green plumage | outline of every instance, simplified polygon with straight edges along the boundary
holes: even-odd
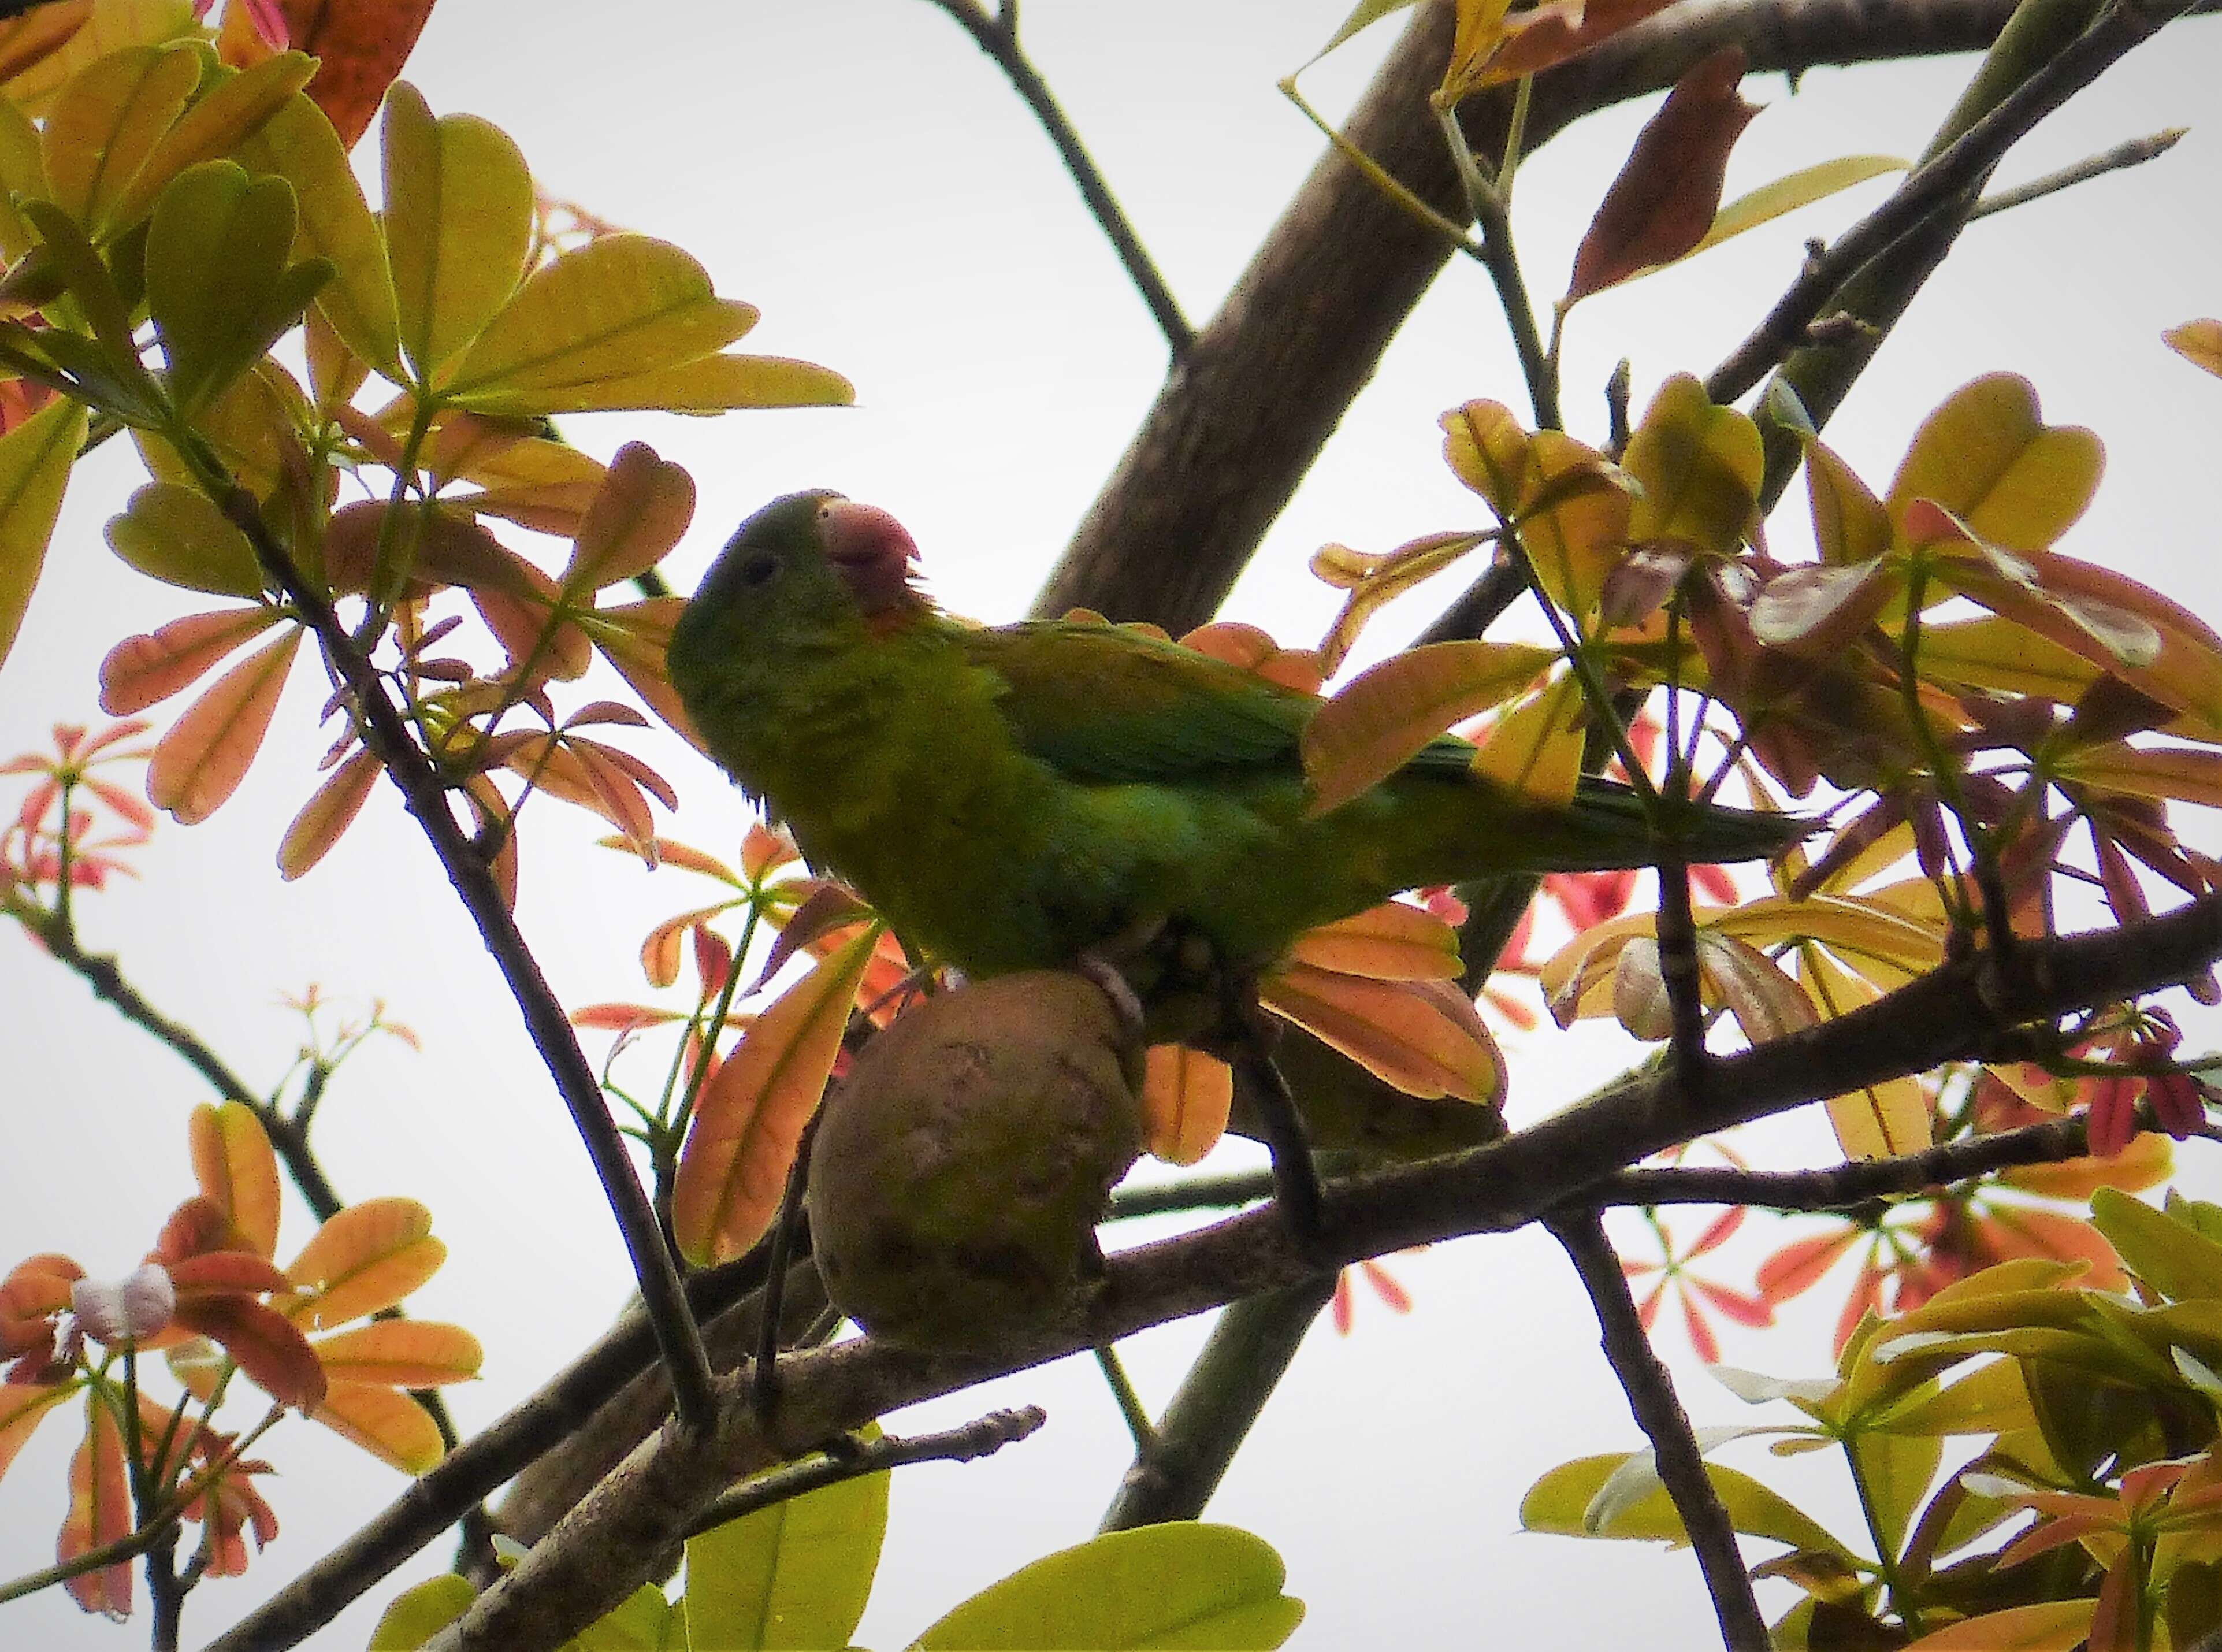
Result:
[[[1083,951],[1161,920],[1206,936],[1237,970],[1269,964],[1306,928],[1363,910],[1399,890],[1511,872],[1648,865],[1660,851],[1627,788],[1588,779],[1569,808],[1535,807],[1471,773],[1472,746],[1446,736],[1362,796],[1309,820],[1298,738],[1320,701],[1192,651],[1107,625],[1051,622],[975,630],[941,615],[902,581],[909,541],[882,514],[814,493],[777,500],[742,525],[677,623],[668,653],[671,678],[711,751],[744,788],[788,822],[808,859],[851,882],[907,939],[976,975],[1067,964]],[[1776,851],[1797,832],[1784,819],[1714,808],[1698,820],[1687,851],[1697,861],[1751,859]],[[883,525],[894,540],[857,554],[858,521]]]

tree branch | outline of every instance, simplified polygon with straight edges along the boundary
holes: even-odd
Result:
[[[1594,1206],[1585,1206],[1546,1216],[1544,1224],[1566,1250],[1597,1312],[1603,1347],[1640,1426],[1651,1442],[1657,1473],[1669,1492],[1701,1567],[1729,1652],[1768,1652],[1773,1643],[1753,1593],[1731,1521],[1705,1470],[1699,1442],[1675,1394],[1671,1377],[1650,1345],[1616,1256]]]
[[[1689,1106],[1667,1071],[1636,1074],[1545,1122],[1487,1146],[1334,1184],[1327,1250],[1340,1263],[1460,1235],[1512,1230],[1592,1190],[1604,1176],[1676,1141],[1798,1106],[1816,1097],[1995,1052],[2017,1027],[2179,983],[2222,956],[2222,896],[2211,896],[2133,927],[2024,943],[2002,964],[1980,955],[1957,960],[1861,1009],[1715,1063],[1704,1105]],[[638,1585],[691,1517],[732,1481],[889,1410],[1078,1352],[1135,1331],[1304,1279],[1317,1270],[1272,1211],[1265,1209],[1108,1258],[1106,1286],[1088,1326],[989,1355],[933,1357],[860,1339],[790,1356],[774,1438],[757,1435],[743,1383],[720,1379],[719,1427],[694,1441],[667,1428],[579,1503],[520,1566],[493,1586],[438,1646],[512,1649],[556,1645]],[[211,1652],[269,1652],[297,1643],[407,1556],[392,1528],[406,1524],[413,1491],[384,1516],[380,1559],[350,1539],[217,1643]]]
[[[1084,605],[1123,619],[1150,619],[1177,634],[1210,618],[1411,310],[1450,255],[1449,245],[1390,201],[1332,150],[1324,155],[1163,390],[1033,606],[1040,616]],[[2012,0],[1687,0],[1536,79],[1527,127],[1529,153],[1581,116],[1669,86],[1692,65],[1723,44],[1742,44],[1753,72],[1799,72],[1815,66],[1978,50],[1989,43],[2012,9]],[[1427,100],[1447,59],[1453,13],[1448,0],[1426,0],[1344,127],[1350,139],[1435,210],[1463,224],[1466,204]],[[1485,151],[1510,116],[1509,91],[1469,99],[1461,117]]]

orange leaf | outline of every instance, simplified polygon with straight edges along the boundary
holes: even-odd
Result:
[[[1572,274],[1563,307],[1647,269],[1678,260],[1702,242],[1718,210],[1728,154],[1757,109],[1738,94],[1746,61],[1741,47],[1729,46],[1710,54],[1683,75],[1636,141],[1627,161],[1605,195],[1576,254]]]
[[[317,1329],[335,1326],[393,1305],[430,1278],[446,1258],[445,1244],[430,1235],[431,1214],[418,1202],[399,1197],[366,1200],[345,1208],[328,1219],[286,1271],[298,1294],[279,1305],[289,1319]]]
[[[195,1109],[189,1123],[189,1149],[196,1182],[202,1194],[224,1213],[235,1231],[250,1244],[256,1254],[266,1259],[273,1253],[279,1218],[279,1190],[276,1162],[265,1133],[252,1110],[242,1103],[229,1101],[219,1106],[203,1102]]]
[[[243,1295],[227,1294],[179,1298],[175,1323],[219,1342],[246,1375],[278,1402],[306,1411],[323,1398],[327,1379],[313,1352],[298,1329],[279,1312]]]
[[[581,627],[646,705],[681,736],[701,750],[702,743],[668,679],[665,659],[672,628],[686,600],[675,595],[600,610],[581,621]]]
[[[767,1229],[781,1202],[801,1130],[819,1104],[846,1027],[857,986],[878,941],[878,927],[868,926],[763,1013],[702,1092],[679,1161],[673,1190],[672,1224],[681,1254],[700,1266],[738,1257]]]
[[[1353,800],[1398,769],[1452,725],[1525,689],[1555,656],[1553,650],[1526,644],[1452,641],[1422,645],[1386,659],[1365,671],[1320,707],[1304,727],[1299,745],[1312,794],[1307,813],[1316,817]]]
[[[386,1385],[336,1381],[330,1384],[322,1403],[307,1415],[404,1473],[416,1477],[438,1464],[445,1450],[434,1419],[409,1393]]]
[[[1457,989],[1441,983],[1388,983],[1337,974],[1298,963],[1280,964],[1261,980],[1260,1005],[1296,1022],[1396,1088],[1426,1100],[1448,1095],[1473,1102],[1491,1102],[1503,1091],[1503,1059],[1473,1006]]]
[[[90,16],[93,0],[61,0],[60,3],[38,5],[0,25],[0,83],[13,79],[66,45]]]
[[[484,1354],[477,1338],[462,1328],[441,1322],[396,1319],[379,1321],[321,1338],[311,1346],[333,1383],[381,1384],[397,1387],[424,1388],[470,1379],[478,1376]]]
[[[1312,558],[1312,570],[1325,581],[1349,591],[1345,605],[1318,650],[1321,671],[1328,675],[1339,669],[1365,621],[1384,604],[1446,568],[1490,537],[1481,532],[1446,532],[1427,535],[1380,555],[1367,555],[1334,545],[1324,547]]]
[[[1304,694],[1317,694],[1324,680],[1324,662],[1317,650],[1282,649],[1264,630],[1240,622],[1215,621],[1196,628],[1177,640],[1182,646],[1232,663],[1263,679]]]
[[[1289,956],[1299,962],[1339,973],[1383,980],[1456,980],[1462,972],[1457,932],[1447,922],[1421,908],[1392,900],[1347,918],[1309,930],[1296,939]]]
[[[100,705],[111,715],[124,715],[155,704],[189,686],[242,644],[278,621],[281,615],[274,607],[258,606],[214,611],[184,617],[148,633],[128,637],[110,650],[99,667]]]
[[[368,750],[359,750],[343,762],[309,799],[290,825],[278,850],[277,861],[282,877],[288,881],[301,876],[316,865],[350,826],[367,799],[383,767]]]
[[[690,474],[678,465],[664,462],[643,443],[630,443],[616,454],[581,524],[562,584],[567,595],[579,595],[632,578],[652,568],[678,541],[692,520],[696,490]]]
[[[302,632],[297,627],[226,671],[157,743],[147,775],[149,800],[169,811],[180,824],[192,825],[206,819],[234,793],[260,748],[298,647]]]
[[[1233,1099],[1232,1068],[1209,1055],[1177,1045],[1156,1045],[1146,1050],[1144,1082],[1139,1097],[1147,1150],[1157,1159],[1179,1166],[1195,1164],[1207,1154],[1225,1132]]]
[[[110,1410],[98,1395],[87,1391],[87,1432],[72,1459],[68,1474],[70,1501],[57,1546],[57,1559],[64,1562],[128,1536],[134,1526],[121,1431]],[[129,1616],[133,1604],[132,1563],[126,1560],[68,1579],[64,1586],[82,1610],[120,1618]]]

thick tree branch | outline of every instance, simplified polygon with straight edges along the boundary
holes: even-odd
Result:
[[[1674,1392],[1670,1375],[1652,1348],[1616,1257],[1595,1207],[1585,1206],[1545,1217],[1545,1225],[1566,1250],[1597,1312],[1604,1351],[1629,1402],[1631,1412],[1650,1442],[1659,1477],[1666,1487],[1700,1565],[1729,1652],[1769,1652],[1772,1643],[1747,1574],[1729,1517],[1705,1471],[1700,1444]]]
[[[1053,615],[1077,604],[1182,631],[1211,617],[1413,306],[1451,254],[1448,244],[1390,202],[1338,154],[1325,154],[1164,389],[1033,606],[1036,614]],[[1743,46],[1753,71],[1798,73],[1811,67],[1977,50],[1987,45],[2012,9],[2012,0],[1686,0],[1536,81],[1527,127],[1530,152],[1579,116],[1666,87],[1707,53],[1732,41]],[[1435,210],[1463,223],[1466,202],[1426,99],[1447,61],[1452,22],[1449,0],[1426,0],[1344,128],[1350,139]],[[1473,98],[1461,114],[1479,149],[1491,152],[1510,110],[1509,92]]]
[[[2209,897],[2134,927],[2023,944],[2003,965],[1980,956],[1958,960],[1861,1009],[1715,1064],[1704,1106],[1691,1106],[1666,1072],[1636,1075],[1541,1125],[1487,1146],[1334,1184],[1329,1252],[1345,1262],[1415,1245],[1527,1225],[1636,1159],[1689,1137],[1798,1106],[1818,1096],[1994,1052],[2018,1027],[2183,981],[2222,955],[2222,897]],[[719,1379],[719,1425],[708,1438],[692,1441],[668,1426],[580,1503],[521,1566],[494,1586],[441,1646],[517,1649],[556,1645],[646,1578],[688,1519],[728,1484],[885,1412],[1310,1277],[1316,1266],[1270,1209],[1110,1257],[1106,1290],[1088,1327],[989,1356],[936,1357],[890,1348],[865,1338],[789,1357],[775,1438],[756,1435],[742,1382]],[[377,1522],[379,1541],[345,1543],[218,1643],[212,1652],[268,1652],[297,1643],[407,1556],[399,1536],[423,1482]]]

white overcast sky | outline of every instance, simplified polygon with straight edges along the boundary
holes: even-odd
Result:
[[[946,604],[990,621],[1016,618],[1156,391],[1161,343],[1029,116],[972,44],[926,0],[703,0],[626,8],[560,0],[523,9],[451,0],[434,15],[409,73],[436,110],[483,114],[518,139],[544,189],[693,250],[726,292],[762,306],[755,348],[823,361],[857,384],[855,411],[569,421],[568,434],[602,456],[637,437],[691,468],[701,489],[696,527],[668,566],[685,587],[738,519],[774,493],[821,485],[889,507],[910,524]],[[276,996],[313,981],[344,1002],[384,996],[426,1049],[372,1048],[336,1083],[317,1138],[342,1193],[423,1198],[453,1255],[411,1310],[470,1325],[488,1347],[484,1381],[451,1393],[467,1429],[493,1419],[607,1324],[629,1285],[622,1253],[568,1123],[427,851],[387,793],[311,878],[281,886],[271,856],[324,741],[304,669],[256,772],[211,823],[160,830],[137,883],[84,902],[83,928],[162,1005],[258,1082],[281,1071],[298,1038]],[[1297,1647],[1703,1646],[1710,1619],[1688,1557],[1518,1534],[1518,1496],[1548,1466],[1637,1441],[1562,1259],[1526,1234],[1396,1260],[1418,1304],[1404,1320],[1364,1299],[1353,1339],[1316,1331],[1209,1511],[1272,1541],[1311,1610]],[[2166,160],[1975,227],[1829,433],[1879,488],[1921,414],[1969,377],[2009,366],[2033,377],[2051,419],[2095,426],[2112,458],[2096,508],[2065,546],[2221,615],[2221,387],[2162,349],[2162,328],[2222,309],[2215,132],[2199,128]],[[1030,0],[1026,38],[1194,319],[1204,319],[1317,154],[1320,141],[1273,89],[1340,22],[1344,0]],[[0,1155],[0,1262],[59,1248],[101,1273],[128,1268],[190,1184],[182,1146],[194,1077],[17,938],[0,936],[9,1148]],[[1435,415],[1473,395],[1525,403],[1482,274],[1463,261],[1438,282],[1234,593],[1227,613],[1312,642],[1334,607],[1303,562],[1327,539],[1376,550],[1478,515],[1439,461]],[[989,1464],[903,1471],[879,1585],[858,1643],[891,1649],[994,1577],[1091,1532],[1126,1458],[1118,1417],[1091,1365],[1070,1362],[890,1420],[897,1431],[944,1425],[996,1404],[1045,1404],[1050,1428]],[[0,753],[40,744],[54,720],[96,720],[94,667],[107,643],[195,606],[118,564],[99,537],[134,479],[116,443],[79,472],[22,638],[0,676]],[[1595,437],[1612,362],[1632,357],[1639,405],[1669,372],[1709,368],[1792,272],[1804,236],[1834,233],[1880,184],[1579,310],[1565,357],[1569,419]],[[528,839],[521,917],[568,1002],[637,996],[640,933],[696,894],[683,873],[646,877],[552,809]],[[1746,82],[1765,104],[1730,164],[1731,193],[1833,154],[1917,152],[1968,71],[1964,60]],[[203,1641],[400,1490],[399,1478],[311,1427],[290,1423],[267,1443],[284,1534],[247,1578],[192,1596],[186,1638]],[[2206,22],[2179,27],[2073,104],[2011,161],[2008,179],[2040,173],[2131,135],[2205,118],[2222,37]],[[1524,264],[1545,303],[1648,105],[1605,116],[1550,145],[1522,172],[1516,214]],[[53,1423],[0,1483],[0,1574],[48,1558],[71,1438]],[[1512,1046],[1515,1119],[1527,1119],[1610,1071],[1621,1046],[1544,1033]],[[145,1619],[112,1629],[53,1594],[0,1610],[0,1642],[42,1649],[143,1645]],[[672,834],[718,851],[738,839],[739,798],[671,739],[652,744],[684,794]],[[1827,1313],[1728,1341],[1730,1361],[1792,1375],[1822,1369]],[[1206,1329],[1201,1320],[1139,1338],[1127,1352],[1146,1398],[1161,1404]],[[1340,111],[1387,44],[1390,24],[1313,72],[1306,85]],[[1746,1421],[1669,1330],[1660,1339],[1701,1421]],[[1842,1513],[1833,1464],[1738,1460]],[[1828,1150],[1809,1120],[1760,1132],[1752,1151],[1810,1162]],[[317,1643],[360,1647],[389,1583]],[[298,1205],[280,1241],[288,1254],[309,1232]],[[2222,1181],[2194,1154],[2193,1185]]]

